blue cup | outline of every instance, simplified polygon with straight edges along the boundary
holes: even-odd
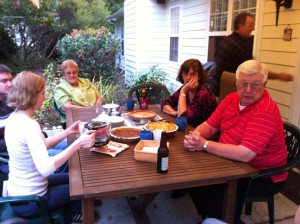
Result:
[[[187,127],[187,118],[185,117],[177,117],[176,120],[176,125],[178,126],[178,130],[181,131],[185,130]]]
[[[142,130],[140,133],[140,140],[153,140],[153,135],[152,131],[148,130]]]
[[[127,110],[133,110],[134,108],[135,100],[131,99],[126,99],[125,103],[126,105]]]

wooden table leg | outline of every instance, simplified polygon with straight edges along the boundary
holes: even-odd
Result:
[[[90,224],[95,223],[94,210],[94,200],[92,199],[82,199],[82,212],[83,220],[83,224]]]
[[[226,221],[228,223],[233,223],[234,217],[235,204],[236,200],[237,181],[238,180],[231,180],[227,182],[227,187],[226,185],[225,191],[223,207],[223,215],[224,221]]]
[[[137,224],[150,224],[150,221],[145,211],[145,210],[147,207],[153,200],[158,194],[159,193],[151,193],[153,194],[140,195],[136,197],[127,197],[127,200],[130,207],[133,215]]]

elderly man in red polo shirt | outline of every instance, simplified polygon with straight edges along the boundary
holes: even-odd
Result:
[[[282,166],[286,164],[287,153],[285,144],[283,124],[278,107],[265,88],[267,83],[268,71],[265,65],[255,60],[248,60],[240,65],[237,69],[236,74],[236,78],[237,92],[228,95],[220,104],[213,114],[193,131],[185,136],[184,144],[185,148],[191,151],[204,151],[225,158],[245,162],[258,170],[262,170]],[[250,193],[254,195],[260,195],[273,194],[279,192],[283,187],[288,173],[281,173],[257,181]],[[193,193],[195,202],[199,212],[210,215],[210,211],[205,212],[207,209],[204,199],[207,194],[212,198],[211,189],[205,189],[211,193],[203,191],[198,187],[197,194]],[[219,131],[220,137],[219,142],[208,141],[209,138]],[[214,210],[213,215],[218,216],[221,214],[215,210],[221,209],[216,207],[210,210]],[[203,206],[197,205],[199,198]]]

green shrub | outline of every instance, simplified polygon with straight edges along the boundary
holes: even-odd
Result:
[[[43,72],[42,77],[45,79],[46,83],[45,90],[46,94],[46,98],[43,104],[39,110],[35,112],[34,117],[39,123],[42,127],[46,127],[50,130],[53,126],[57,126],[60,125],[60,118],[57,112],[55,111],[54,106],[54,93],[55,87],[59,84],[61,76],[60,75],[56,70],[53,64],[51,62]]]
[[[123,86],[110,78],[105,79],[101,77],[99,81],[94,81],[93,83],[95,87],[96,87],[100,94],[101,95],[103,104],[109,103],[113,102],[112,101],[121,105],[123,105],[125,100],[126,99],[128,94],[128,90]]]
[[[132,87],[136,85],[150,82],[162,84],[164,84],[165,81],[167,77],[167,73],[162,70],[162,69],[158,67],[160,65],[153,65],[149,67],[149,69],[142,70],[135,73],[133,73],[128,76],[130,80],[130,85],[128,86]]]
[[[59,41],[57,48],[56,48],[60,55],[60,60],[72,59],[77,62],[80,69],[80,76],[85,77],[91,80],[99,81],[101,76],[106,78],[110,77],[114,77],[118,69],[116,65],[116,60],[115,56],[120,48],[120,42],[115,35],[110,32],[107,28],[104,27],[98,30],[91,29],[85,30],[74,30],[71,35],[66,36]]]

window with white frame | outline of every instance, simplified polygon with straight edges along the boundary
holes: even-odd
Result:
[[[179,38],[179,23],[180,13],[180,9],[179,7],[175,7],[170,9],[170,43],[169,56],[169,60],[171,61],[178,62],[178,56]]]
[[[231,31],[232,29],[232,22],[236,15],[237,15],[242,12],[247,12],[251,14],[255,17],[256,11],[256,0],[211,0],[210,15],[210,32],[227,31]]]
[[[230,34],[233,30],[233,21],[236,15],[242,12],[247,12],[251,14],[255,17],[256,13],[256,8],[257,0],[210,0],[210,15],[209,36],[208,59],[208,61],[213,61],[214,59],[215,52],[220,42],[226,36]],[[249,41],[253,42],[253,36]]]

